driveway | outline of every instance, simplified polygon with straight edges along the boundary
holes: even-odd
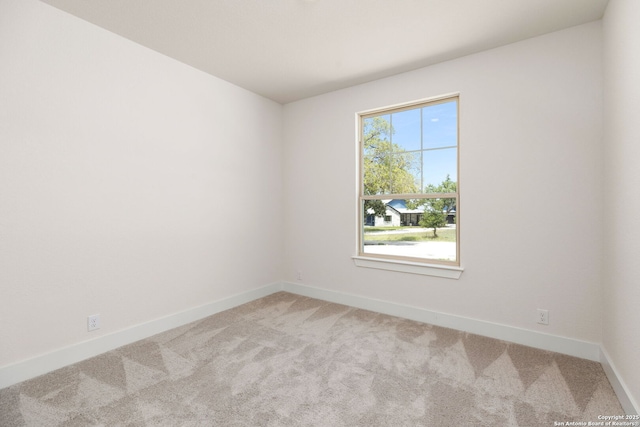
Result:
[[[383,244],[364,244],[364,253],[393,255],[400,256],[446,260],[456,260],[456,242],[377,242]],[[370,241],[366,243],[374,243]]]

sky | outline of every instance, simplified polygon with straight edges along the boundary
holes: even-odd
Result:
[[[428,106],[416,109],[408,110],[381,116],[391,123],[394,132],[391,136],[391,141],[406,151],[415,153],[419,156],[422,152],[422,188],[430,184],[439,185],[449,174],[452,181],[457,181],[457,99],[448,102]],[[412,172],[420,183],[420,170]]]

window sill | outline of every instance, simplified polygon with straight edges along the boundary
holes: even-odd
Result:
[[[370,268],[409,273],[454,279],[459,279],[464,269],[460,267],[431,264],[426,264],[413,262],[372,258],[360,256],[353,256],[352,258],[356,266]]]

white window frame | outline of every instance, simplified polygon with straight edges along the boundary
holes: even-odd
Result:
[[[360,267],[364,267],[458,279],[463,271],[460,262],[460,142],[460,93],[454,93],[437,97],[415,101],[408,103],[364,111],[356,114],[357,130],[357,158],[358,163],[357,186],[357,255],[353,257],[355,264]],[[456,193],[434,193],[364,195],[364,151],[363,122],[366,118],[399,112],[452,101],[457,100],[457,134],[458,138],[456,146]],[[364,200],[401,199],[432,199],[434,198],[456,198],[456,261],[450,261],[383,254],[364,253],[364,214],[363,210]]]

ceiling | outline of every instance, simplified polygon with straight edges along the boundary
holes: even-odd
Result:
[[[407,71],[565,28],[601,19],[609,0],[41,0],[47,3],[156,51],[280,103],[286,103]]]

